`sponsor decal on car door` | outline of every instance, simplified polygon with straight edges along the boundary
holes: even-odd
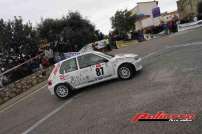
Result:
[[[93,79],[97,81],[105,79],[106,78],[112,77],[114,74],[114,70],[112,64],[111,65],[108,61],[107,63],[103,62],[105,63],[100,63],[93,66],[94,73],[95,79]]]

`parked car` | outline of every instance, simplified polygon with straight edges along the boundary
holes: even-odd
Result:
[[[56,64],[48,80],[48,88],[52,95],[55,95],[60,98],[66,98],[70,95],[72,90],[78,89],[91,85],[105,81],[118,78],[125,80],[132,79],[135,74],[135,72],[139,71],[143,68],[141,64],[141,60],[142,60],[138,55],[132,54],[127,54],[111,55],[99,52],[94,51],[90,52],[89,52],[78,55],[62,61]]]

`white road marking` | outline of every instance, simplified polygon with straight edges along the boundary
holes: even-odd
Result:
[[[47,86],[47,84],[45,85],[39,89],[33,92],[25,97],[22,98],[18,100],[14,103],[4,108],[0,111],[0,113],[4,112],[10,109],[17,104],[25,100],[34,95],[40,91]]]
[[[197,45],[202,45],[202,42],[191,42],[193,43],[189,43],[178,45],[172,46],[168,46],[160,50],[155,51],[148,54],[143,57],[142,59],[145,59],[157,54],[160,53],[160,52],[168,49],[177,48],[185,47]]]
[[[148,54],[143,57],[142,59],[145,59],[150,57],[160,52],[161,51],[163,50],[158,51],[160,50],[156,51],[155,51]]]
[[[73,99],[71,99],[69,100],[64,103],[59,107],[55,109],[55,110],[48,114],[40,120],[38,121],[25,131],[21,134],[28,134],[29,133],[40,125],[52,116],[54,115],[61,110],[68,104],[72,102]]]

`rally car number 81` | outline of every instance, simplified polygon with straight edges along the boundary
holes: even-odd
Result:
[[[56,96],[60,98],[66,98],[70,96],[72,91],[73,90],[82,88],[91,85],[105,81],[113,79],[119,78],[123,80],[127,80],[133,78],[135,74],[135,72],[142,70],[141,59],[138,55],[132,54],[127,54],[111,55],[103,53],[93,51],[85,53],[81,54],[80,54],[70,58],[64,60],[56,64],[52,72],[49,77],[48,82],[48,88],[51,94]]]

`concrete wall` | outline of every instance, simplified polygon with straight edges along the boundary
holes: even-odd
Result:
[[[142,27],[144,28],[149,27],[154,25],[154,20],[151,18],[146,18],[141,21],[142,23]]]
[[[157,7],[158,7],[158,5],[156,1],[152,1],[150,2],[143,2],[137,3],[137,6],[131,10],[132,14],[140,15],[141,14],[148,15],[151,17],[147,18],[146,18],[139,20],[135,23],[136,27],[136,30],[138,30],[146,28],[152,26],[158,26],[160,23],[160,17],[154,18],[153,17],[152,10]]]
[[[152,9],[156,8],[158,6],[156,2],[152,1],[154,2],[142,2],[137,4],[138,8],[138,14],[150,15],[151,17],[152,18],[153,18]]]

